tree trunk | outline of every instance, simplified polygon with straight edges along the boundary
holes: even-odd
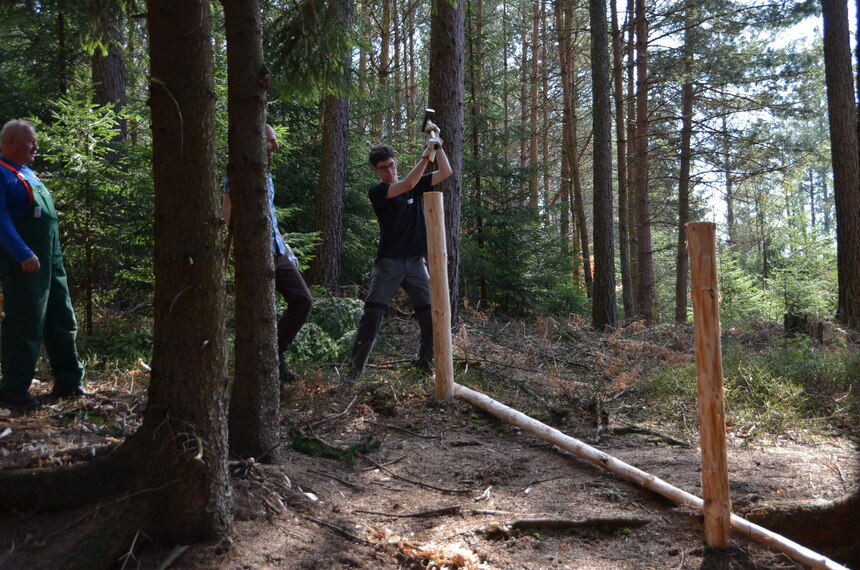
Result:
[[[142,426],[137,433],[109,454],[66,468],[8,470],[0,475],[0,509],[69,508],[95,500],[114,499],[100,508],[101,515],[72,526],[64,537],[75,556],[43,561],[37,568],[91,569],[111,567],[141,532],[159,545],[223,539],[232,527],[232,496],[228,470],[227,419],[230,385],[225,362],[226,329],[225,324],[224,254],[220,244],[219,190],[216,183],[214,90],[210,2],[199,0],[149,0],[148,9],[151,72],[150,99],[153,136],[153,167],[155,191],[155,277],[153,358],[148,401]]]
[[[616,326],[615,274],[612,203],[612,141],[609,48],[606,0],[591,0],[589,6],[591,29],[591,45],[593,109],[593,182],[594,248],[595,266],[592,302],[592,324],[597,331]]]
[[[634,313],[633,290],[631,275],[629,233],[629,223],[627,149],[627,132],[625,116],[623,81],[623,62],[621,49],[622,33],[619,27],[616,7],[614,3],[610,8],[612,43],[615,119],[616,123],[618,184],[618,229],[619,259],[622,284],[622,302],[625,318],[629,318]]]
[[[689,263],[686,248],[686,237],[685,224],[689,221],[689,208],[690,174],[692,158],[691,144],[694,96],[693,74],[693,57],[695,26],[691,12],[694,8],[693,2],[688,2],[685,8],[685,33],[684,62],[685,78],[682,87],[681,116],[681,140],[678,207],[676,265],[675,304],[675,323],[682,324],[687,322],[688,288],[688,271]]]
[[[693,83],[687,82],[682,87],[682,114],[681,147],[679,182],[678,213],[677,229],[678,233],[676,259],[675,310],[675,322],[679,324],[687,323],[688,287],[688,259],[684,226],[689,220],[689,200],[691,157],[691,144],[693,101]]]
[[[347,57],[343,62],[341,92],[325,95],[323,102],[323,137],[320,161],[320,175],[315,217],[315,230],[325,237],[316,248],[315,257],[310,269],[310,283],[324,286],[331,294],[339,293],[340,263],[343,251],[343,218],[346,195],[346,175],[348,168],[349,117],[350,104],[345,92],[348,87],[350,62]],[[354,5],[352,0],[340,0],[330,5],[342,27],[344,35],[352,29]]]
[[[538,1],[533,4],[531,42],[531,57],[529,69],[529,107],[529,118],[528,122],[529,128],[529,158],[528,162],[529,170],[529,205],[537,211],[540,205],[539,194],[538,119],[538,69],[539,26],[542,2]]]
[[[635,84],[636,56],[635,40],[636,32],[635,0],[627,0],[627,43],[628,61],[626,77],[627,98],[626,111],[626,129],[628,145],[627,177],[628,197],[628,207],[627,214],[631,291],[632,301],[631,312],[625,314],[626,318],[631,320],[640,314],[639,301],[639,284],[640,278],[639,271],[638,220],[636,214],[636,196],[637,188],[636,184],[637,168],[636,155],[637,151],[636,126],[636,88]]]
[[[483,0],[475,0],[474,4],[470,3],[470,13],[467,19],[469,27],[468,45],[470,51],[469,82],[472,111],[471,133],[472,159],[477,166],[483,164],[482,157],[482,144],[481,131],[485,128],[482,103],[483,93],[483,58],[484,26],[483,19],[484,9]],[[474,170],[473,189],[475,238],[478,251],[483,255],[485,250],[484,233],[484,210],[486,206],[483,193],[483,169],[478,166]],[[481,275],[479,282],[476,306],[483,306],[488,299],[487,280]],[[463,296],[468,297],[469,291],[464,291]]]
[[[447,243],[449,286],[452,325],[457,325],[459,316],[460,244],[461,193],[463,172],[464,124],[464,85],[465,81],[464,46],[464,1],[434,0],[432,7],[429,82],[429,106],[436,110],[437,124],[441,130],[453,175],[433,189],[444,192],[445,220]]]
[[[579,241],[579,248],[582,264],[582,271],[587,297],[591,298],[593,287],[593,279],[587,220],[586,219],[580,163],[581,154],[578,148],[578,89],[575,70],[571,67],[569,75],[571,81],[567,86],[571,103],[569,117],[569,138],[566,142],[570,160],[573,205],[572,212],[575,222],[575,228]],[[570,29],[573,25],[573,2],[565,5],[565,18]],[[575,61],[571,55],[571,64]],[[571,50],[573,38],[571,38]]]
[[[648,92],[649,88],[647,46],[648,40],[648,27],[644,0],[636,0],[636,70],[637,74],[636,105],[636,135],[634,140],[635,152],[635,198],[637,222],[638,288],[637,303],[641,317],[649,327],[654,321],[654,282],[653,255],[651,241],[649,184],[649,135]]]
[[[831,148],[833,163],[837,229],[838,301],[836,315],[837,320],[855,329],[860,329],[860,158],[858,140],[857,108],[853,86],[847,7],[845,1],[831,0],[822,0],[824,43],[825,77],[829,116]]]
[[[93,102],[99,105],[111,104],[116,112],[125,107],[126,89],[126,73],[123,50],[124,43],[122,6],[118,2],[107,0],[91,0],[89,4],[94,37],[98,44],[91,58],[92,79],[94,87]],[[116,141],[123,141],[127,140],[127,125],[125,120],[120,120]]]
[[[232,526],[230,479],[227,468],[227,417],[230,383],[226,373],[225,352],[226,337],[225,318],[224,257],[221,242],[220,192],[216,182],[214,90],[210,2],[202,0],[150,0],[148,11],[151,63],[151,96],[155,198],[155,257],[154,338],[152,375],[144,424],[137,436],[150,448],[152,459],[160,458],[159,475],[167,486],[155,514],[161,536],[200,540],[224,537]]]
[[[722,131],[720,131],[722,148],[725,202],[726,206],[726,225],[727,241],[730,246],[736,241],[735,219],[735,212],[734,179],[732,171],[732,166],[731,136],[729,132],[727,119],[724,115],[721,120]]]
[[[572,104],[570,91],[572,64],[572,49],[570,33],[570,24],[566,18],[566,9],[571,0],[554,0],[554,5],[559,61],[560,82],[562,86],[562,131],[560,177],[559,186],[560,218],[559,223],[563,252],[566,256],[570,254],[571,236],[570,222],[571,216],[570,200],[571,188],[571,153],[575,151],[569,143],[570,139]]]
[[[273,461],[279,441],[279,414],[280,388],[278,379],[272,227],[268,201],[268,163],[265,143],[266,91],[270,77],[262,59],[262,33],[258,0],[223,0],[227,44],[229,144],[228,176],[230,181],[231,221],[235,247],[236,300],[235,381],[230,411],[230,447],[236,455]]]

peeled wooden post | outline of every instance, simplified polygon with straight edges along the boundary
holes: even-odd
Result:
[[[706,545],[715,548],[726,548],[731,530],[731,506],[728,481],[722,359],[720,342],[719,293],[717,278],[715,223],[706,222],[690,222],[685,224],[691,272],[691,294],[694,317],[695,351],[698,389],[698,407],[700,426],[700,442],[702,461],[702,475],[704,527]]]
[[[443,196],[441,192],[425,192],[424,197],[424,211],[427,230],[428,254],[428,261],[430,277],[435,369],[436,397],[441,400],[453,400],[453,383],[454,378],[451,333],[451,316],[448,283],[446,238],[444,222]]]

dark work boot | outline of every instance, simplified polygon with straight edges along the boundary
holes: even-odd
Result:
[[[89,392],[82,386],[69,386],[57,385],[55,384],[50,395],[51,398],[60,398],[79,397],[83,396],[90,397],[97,395],[93,392]]]
[[[416,313],[415,317],[418,322],[420,330],[420,342],[416,367],[423,372],[433,372],[433,365],[434,351],[432,321],[432,313],[429,309]]]
[[[350,358],[350,372],[347,377],[353,379],[353,384],[363,374],[368,361],[380,327],[385,314],[385,309],[374,307],[366,307],[358,325],[355,341],[352,348]]]
[[[35,396],[26,391],[16,391],[0,390],[0,404],[5,404],[13,407],[25,409],[35,408],[41,405],[41,401]]]

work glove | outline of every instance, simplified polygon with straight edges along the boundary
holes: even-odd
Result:
[[[438,137],[440,135],[441,131],[438,126],[434,123],[428,119],[424,127],[424,132],[429,134],[432,138],[432,136]]]
[[[435,161],[435,157],[437,150],[441,149],[443,143],[442,139],[437,136],[433,136],[427,140],[427,143],[422,157],[428,157],[429,161],[431,162]]]

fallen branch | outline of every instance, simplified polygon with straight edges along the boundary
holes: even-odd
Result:
[[[361,544],[371,546],[376,546],[374,543],[352,534],[344,529],[333,524],[322,520],[303,515],[303,518],[319,525],[330,529],[348,539]]]
[[[342,416],[346,414],[354,404],[357,400],[358,396],[357,394],[348,405],[342,411],[335,414],[330,415],[315,421],[307,424],[307,427],[310,428],[331,420]]]
[[[380,464],[374,461],[365,455],[360,455],[373,465],[389,474],[393,477],[402,481],[410,483],[419,486],[446,493],[455,494],[467,494],[472,492],[468,489],[450,489],[438,487],[418,481],[417,481],[398,475]]]
[[[437,516],[442,516],[456,514],[460,513],[463,508],[459,505],[452,506],[414,513],[401,514],[397,513],[387,513],[374,511],[360,510],[354,510],[351,512],[377,515],[394,518],[419,518]]]
[[[181,557],[190,547],[189,545],[181,545],[174,548],[166,559],[158,566],[156,570],[165,570],[170,567],[170,565]]]
[[[402,432],[415,437],[426,439],[441,439],[441,435],[428,435],[420,434],[416,432],[394,425],[390,424],[384,424],[368,420],[367,419],[367,423],[378,426],[387,428]]]
[[[312,469],[309,470],[309,471],[332,479],[350,487],[357,489],[361,487],[356,484],[338,477],[329,473]]]
[[[660,438],[670,444],[686,448],[690,448],[691,446],[688,442],[675,438],[667,434],[646,427],[631,425],[626,425],[622,426],[608,426],[602,431],[611,433],[615,435],[622,435],[630,433],[649,435]]]
[[[625,528],[643,526],[652,522],[648,519],[630,518],[590,518],[581,520],[561,519],[524,519],[515,521],[505,526],[512,531],[525,528],[546,529],[565,529],[591,527],[612,527]]]

